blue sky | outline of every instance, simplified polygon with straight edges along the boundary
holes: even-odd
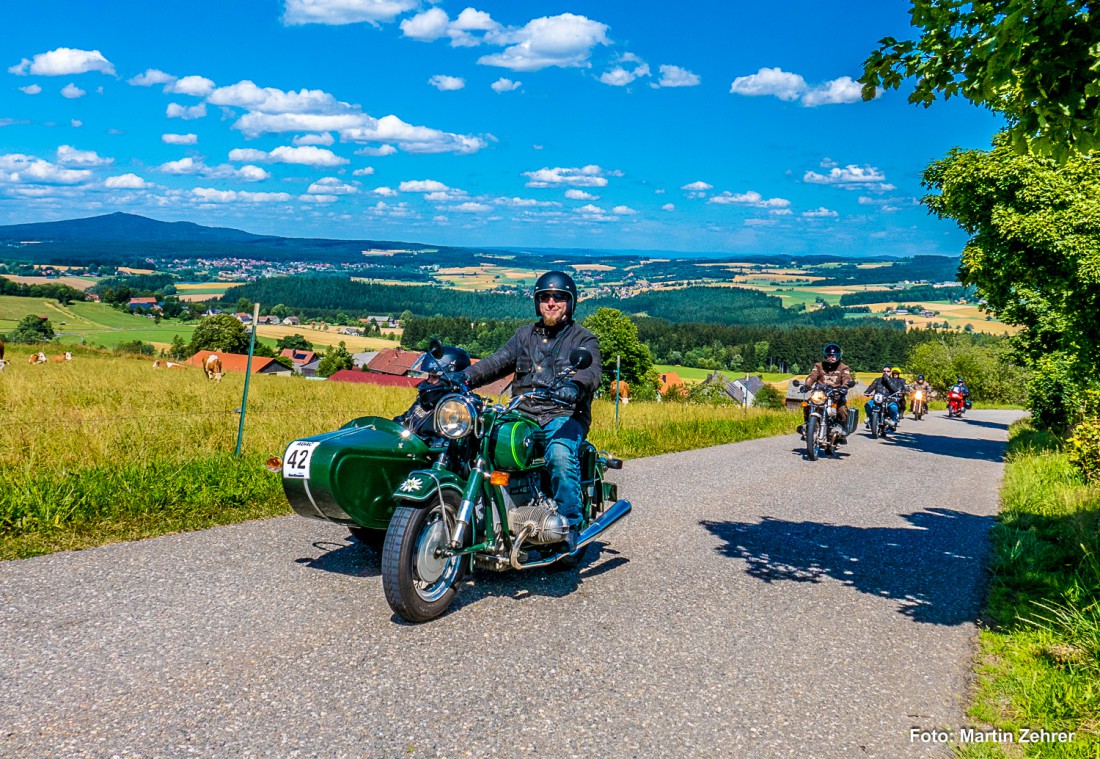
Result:
[[[186,3],[43,1],[3,4],[0,21],[0,224],[53,220],[121,211],[280,235],[400,240],[457,245],[655,249],[740,254],[957,255],[966,239],[952,224],[932,219],[918,203],[920,170],[954,146],[987,148],[1000,119],[956,99],[927,109],[909,105],[902,90],[862,103],[855,82],[864,59],[882,36],[909,37],[908,2],[568,2],[420,2],[413,0],[192,0]]]

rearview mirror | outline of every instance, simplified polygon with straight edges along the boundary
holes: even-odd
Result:
[[[434,337],[430,339],[429,346],[429,352],[432,357],[438,360],[444,355],[444,348],[442,342],[437,338]]]
[[[799,380],[795,379],[791,381],[791,387],[796,390],[800,390],[801,386],[801,382]]]
[[[586,348],[577,348],[572,351],[569,356],[572,367],[575,371],[580,371],[589,367],[592,363],[592,355]]]
[[[850,388],[856,386],[857,382],[858,381],[854,379],[850,379],[847,385]]]

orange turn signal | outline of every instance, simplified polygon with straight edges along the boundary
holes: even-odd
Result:
[[[493,471],[490,476],[490,484],[496,486],[507,486],[509,482],[509,475],[507,472],[499,471]]]
[[[281,458],[277,456],[273,456],[266,461],[265,465],[268,470],[273,473],[281,473],[283,466],[283,462]]]

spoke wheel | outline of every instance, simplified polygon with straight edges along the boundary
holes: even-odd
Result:
[[[382,576],[384,593],[390,606],[397,615],[410,622],[418,623],[428,621],[441,615],[452,603],[456,595],[455,584],[460,580],[464,570],[464,561],[459,557],[441,555],[447,544],[447,530],[439,507],[424,507],[398,506],[387,532],[382,554]],[[448,490],[444,492],[445,507],[453,515],[457,510],[458,494]]]
[[[880,437],[880,413],[877,411],[872,411],[869,415],[870,430],[872,438],[877,439]]]

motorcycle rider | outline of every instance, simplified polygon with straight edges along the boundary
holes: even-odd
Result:
[[[899,376],[894,377],[890,366],[884,366],[881,377],[875,379],[864,394],[871,398],[865,405],[865,411],[868,427],[870,423],[870,413],[873,402],[873,396],[876,392],[880,392],[887,396],[904,391],[905,383]],[[886,409],[888,424],[892,429],[896,429],[898,421],[899,409],[896,399],[890,398],[886,405]]]
[[[583,347],[592,355],[592,364],[550,392],[550,399],[536,397],[526,400],[519,408],[534,417],[547,436],[546,459],[558,512],[570,525],[567,541],[571,549],[575,547],[581,517],[581,498],[579,448],[591,425],[591,402],[602,376],[598,341],[594,334],[573,320],[578,297],[575,282],[567,273],[549,270],[537,279],[533,295],[538,322],[520,327],[501,349],[454,376],[475,388],[515,372],[511,393],[515,396],[539,388],[548,388],[569,364],[571,351]]]
[[[830,343],[823,347],[823,360],[815,365],[805,380],[804,385],[811,386],[819,383],[832,388],[844,388],[844,396],[852,383],[852,377],[850,369],[847,365],[841,362],[842,354],[840,346],[835,343]],[[837,442],[846,442],[847,434],[848,409],[846,398],[842,396],[837,401],[837,416],[842,430]],[[804,436],[805,423],[808,419],[809,413],[809,406],[803,405],[804,424],[799,426],[797,431]]]
[[[970,408],[970,392],[964,381],[963,377],[958,376],[955,384],[951,388],[951,392],[958,392],[963,396],[964,408]]]
[[[421,437],[434,437],[436,433],[434,427],[434,409],[439,400],[452,390],[446,383],[440,382],[441,375],[462,371],[472,366],[467,352],[455,346],[444,346],[442,355],[438,358],[426,358],[424,366],[428,375],[417,387],[417,398],[407,411],[392,420],[404,426],[411,432]]]
[[[919,374],[914,384],[910,389],[913,396],[918,391],[923,393],[923,401],[926,408],[932,394],[932,390],[931,386],[926,380],[924,374]],[[915,398],[911,403],[911,411],[916,413],[916,403]]]

